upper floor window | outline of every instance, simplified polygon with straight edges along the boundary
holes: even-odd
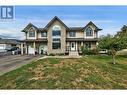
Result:
[[[70,37],[76,37],[76,32],[74,31],[70,31],[69,34]]]
[[[59,31],[53,30],[52,36],[61,36],[61,32]]]
[[[29,37],[35,37],[35,29],[33,27],[29,29]]]
[[[86,29],[86,36],[93,36],[93,29],[89,27]]]
[[[47,33],[48,32],[45,31],[41,32],[41,37],[47,37]]]
[[[58,37],[61,36],[61,27],[57,25],[55,25],[54,27],[53,25],[52,36]]]

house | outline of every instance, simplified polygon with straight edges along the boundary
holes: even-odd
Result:
[[[2,39],[1,37],[0,42],[0,52],[4,52],[9,49],[13,47],[20,47],[20,41],[15,39]]]
[[[102,30],[101,29],[97,27],[94,23],[90,21],[86,26],[82,27],[69,27],[64,24],[56,15],[44,28],[39,28],[34,25],[31,23],[30,23],[21,31],[25,33],[25,38],[22,42],[22,46],[21,44],[22,50],[21,48],[22,54],[38,54],[47,53],[48,55],[51,54],[63,54],[68,53],[72,51],[75,52],[80,53],[82,45],[83,46],[84,46],[91,49],[97,48],[96,47],[98,40],[98,31]]]

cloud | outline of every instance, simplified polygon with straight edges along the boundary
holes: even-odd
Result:
[[[86,20],[81,19],[83,20],[78,19],[80,20],[76,19],[78,20],[70,19],[65,20],[67,19],[63,20],[65,23],[66,24],[69,26],[85,26],[87,24],[91,21],[96,24],[99,25],[101,24],[102,25],[111,23],[109,24],[114,23],[117,21],[111,20],[98,20],[86,19],[88,20],[84,19]]]
[[[0,35],[5,36],[3,37],[9,38],[22,39],[24,38],[24,34],[20,32],[13,29],[14,30],[10,29],[9,30],[7,29],[0,29]]]
[[[96,24],[101,24],[104,23],[102,24],[109,23],[114,23],[117,21],[108,19],[104,20],[106,19],[100,19],[102,20],[98,19],[85,19],[85,16],[79,15],[75,15],[71,14],[73,15],[62,15],[57,17],[61,17],[60,18],[63,22],[69,26],[84,26],[84,24],[86,24],[90,21],[92,21]],[[48,15],[45,17],[46,16],[42,17],[44,16],[40,17],[41,16],[37,17],[30,17],[20,18],[16,19],[16,22],[28,24],[30,22],[40,27],[44,27],[50,20],[51,22],[51,18],[52,20],[54,16],[49,17]]]

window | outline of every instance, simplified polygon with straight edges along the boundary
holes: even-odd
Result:
[[[35,32],[34,28],[30,28],[29,31],[29,37],[35,37]]]
[[[52,35],[53,36],[61,36],[61,34],[59,30],[53,30]]]
[[[86,43],[85,46],[85,48],[90,49],[91,47],[91,43]]]
[[[57,25],[55,25],[54,27],[53,25],[52,36],[56,36],[54,37],[58,36],[57,37],[60,36],[61,36],[61,27]]]
[[[86,30],[86,36],[93,36],[93,32],[92,28],[88,27]]]
[[[76,32],[72,31],[70,31],[69,34],[70,37],[75,37],[76,36]]]
[[[60,38],[53,38],[52,49],[61,49],[61,45]]]
[[[45,31],[41,32],[41,37],[47,37],[47,33],[48,32]]]
[[[55,25],[54,27],[53,25],[52,36],[53,36],[52,49],[61,49],[61,43],[60,39],[61,35],[61,27],[57,25]]]
[[[61,43],[59,42],[53,42],[52,45],[52,49],[61,49]]]

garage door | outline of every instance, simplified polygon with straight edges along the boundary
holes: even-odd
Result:
[[[28,47],[28,54],[35,54],[34,49],[33,47],[29,46]]]

